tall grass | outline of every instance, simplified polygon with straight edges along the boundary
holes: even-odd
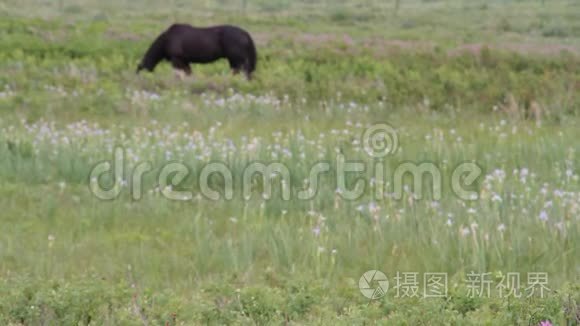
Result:
[[[189,14],[180,0],[162,10],[158,3],[94,2],[27,3],[0,7],[3,14],[18,14],[0,22],[0,217],[0,324],[91,324],[126,325],[383,323],[387,324],[536,325],[541,321],[574,325],[578,313],[580,184],[578,148],[578,58],[573,49],[578,43],[573,2],[560,1],[544,8],[539,1],[498,2],[428,1],[403,2],[396,17],[390,18],[392,2],[342,2],[332,7],[321,3],[247,1],[245,17],[231,13],[237,2],[195,2]],[[250,83],[230,75],[224,62],[195,68],[195,80],[179,81],[165,64],[155,74],[135,76],[135,64],[154,35],[175,17],[206,24],[227,20],[248,25],[259,41],[260,59],[257,80]],[[251,199],[243,199],[241,184],[234,185],[234,199],[213,201],[200,194],[199,173],[210,162],[223,162],[239,181],[249,163],[282,162],[290,171],[291,200],[282,200],[280,179],[275,180],[273,198],[263,199],[260,178],[253,179]],[[348,177],[349,188],[358,178],[367,181],[364,193],[354,201],[343,198],[337,188],[336,154],[372,167],[378,162],[366,153],[361,138],[368,126],[387,122],[397,130],[399,150],[384,158],[384,184],[369,171]],[[120,196],[112,201],[99,200],[89,189],[90,173],[99,162],[112,160],[115,147],[123,147],[128,172],[140,162],[150,162],[154,168],[144,178],[142,199],[134,200],[128,173]],[[519,298],[483,297],[469,297],[467,274],[489,272],[495,286],[510,272],[521,273],[524,292],[527,272],[547,272],[550,290],[545,297]],[[396,273],[446,273],[449,283],[446,297],[431,299],[395,297]],[[408,178],[402,200],[395,198],[393,173],[402,163],[435,163],[444,179],[442,199],[434,200],[428,181],[416,190]],[[191,191],[194,197],[184,202],[164,197],[157,174],[170,162],[182,162],[191,172],[175,189]],[[484,172],[470,188],[478,193],[478,200],[461,200],[452,192],[450,176],[459,163],[476,162]],[[392,285],[385,298],[369,302],[358,290],[360,276],[373,268],[386,273]],[[329,161],[332,171],[321,178],[317,195],[308,201],[295,198],[314,164]],[[212,188],[223,192],[224,180],[216,176],[208,182]],[[554,43],[569,53],[538,51]],[[486,17],[461,31],[456,28],[475,17]],[[382,196],[375,195],[379,186],[385,187]],[[490,46],[474,48],[479,41]]]

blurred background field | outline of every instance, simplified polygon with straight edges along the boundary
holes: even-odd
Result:
[[[580,45],[580,1],[436,1],[255,1],[63,1],[4,0],[0,4],[0,319],[2,325],[162,325],[237,324],[536,325],[545,320],[557,325],[577,325],[580,321],[580,183],[579,179]],[[394,200],[392,184],[387,179],[385,196],[377,200],[372,195],[380,184],[368,175],[365,195],[349,202],[338,195],[335,176],[323,179],[317,196],[309,201],[279,199],[279,189],[271,200],[262,200],[258,181],[251,201],[236,195],[232,201],[212,201],[199,195],[183,203],[163,198],[153,176],[146,179],[143,199],[134,202],[127,188],[116,201],[103,202],[89,192],[89,173],[96,163],[111,159],[114,146],[125,148],[129,167],[144,161],[153,162],[156,174],[166,162],[183,161],[193,172],[178,188],[199,192],[195,180],[205,163],[222,161],[239,175],[250,161],[282,162],[291,170],[292,191],[300,189],[312,165],[322,160],[334,162],[337,152],[370,165],[374,162],[364,151],[360,139],[366,127],[387,122],[398,131],[400,150],[383,160],[388,172],[405,162],[432,162],[440,168],[446,181],[442,200],[434,200],[429,192],[420,200],[410,187],[402,200]],[[259,48],[258,70],[252,83],[231,75],[225,62],[193,67],[193,77],[182,82],[165,63],[153,74],[134,74],[140,58],[157,35],[175,21],[201,26],[229,23],[242,26],[252,34]],[[547,272],[550,291],[542,298],[471,297],[465,275],[471,272],[490,273],[495,286],[510,272],[522,273],[520,290],[525,292],[526,272]],[[449,276],[449,294],[442,299],[397,298],[393,289],[396,272],[444,272]],[[472,188],[480,194],[476,201],[461,201],[449,190],[449,176],[458,164],[475,161],[485,172]],[[385,298],[370,302],[358,291],[359,277],[372,268],[386,273],[392,285]],[[218,177],[210,183],[218,190],[224,183]]]

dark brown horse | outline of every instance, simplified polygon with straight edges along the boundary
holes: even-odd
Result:
[[[191,74],[190,63],[210,63],[223,58],[227,59],[232,70],[236,73],[243,71],[248,79],[252,79],[252,73],[256,70],[257,56],[255,45],[249,33],[238,27],[226,25],[202,28],[197,28],[187,24],[173,24],[156,39],[145,54],[137,69],[137,73],[144,69],[152,72],[160,61],[165,60],[169,61],[175,69],[183,70],[187,75]]]

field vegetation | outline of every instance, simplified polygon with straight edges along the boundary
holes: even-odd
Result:
[[[496,0],[322,1],[252,0],[188,1],[4,0],[0,5],[0,313],[0,325],[216,325],[325,324],[446,325],[579,325],[580,321],[580,3],[576,1]],[[259,61],[254,81],[231,75],[226,62],[193,67],[193,76],[181,81],[166,63],[152,74],[134,74],[139,60],[154,38],[175,20],[201,26],[228,23],[245,27],[258,43]],[[280,162],[290,170],[289,180],[274,178],[272,198],[264,199],[262,179],[253,179],[251,199],[244,198],[238,183],[231,200],[212,200],[202,195],[198,180],[205,165],[221,161],[238,178],[251,162]],[[314,164],[328,161],[335,172],[337,154],[370,167],[380,162],[387,172],[382,179],[368,171],[346,178],[349,189],[361,178],[367,182],[363,193],[355,201],[342,198],[335,173],[322,178],[315,196],[307,200],[281,198],[284,189],[302,190]],[[91,171],[100,162],[113,160],[115,148],[122,148],[126,158],[119,197],[105,202],[91,192]],[[392,171],[406,162],[435,164],[443,177],[442,196],[437,199],[428,179],[419,190],[409,181],[398,199]],[[396,151],[381,159],[368,156],[363,136],[368,128],[385,122],[397,131]],[[468,187],[478,196],[464,201],[451,190],[453,169],[465,162],[477,163],[483,174]],[[157,177],[164,166],[181,161],[190,172],[185,180],[166,187],[194,194],[183,200],[169,200]],[[359,278],[369,269],[385,272],[391,286],[383,298],[370,300],[359,291]],[[444,273],[447,277],[447,294],[424,299],[425,273]],[[150,162],[153,168],[144,178],[141,198],[135,201],[131,172],[140,162]],[[490,294],[476,295],[468,275],[487,273],[492,284]],[[548,277],[545,294],[530,293],[529,274],[544,273]],[[397,274],[418,275],[418,279],[397,289]],[[225,180],[213,175],[208,184],[223,196]],[[502,294],[500,285],[517,272],[522,279]],[[417,286],[417,296],[402,293]],[[103,184],[111,186],[114,178],[104,178]]]

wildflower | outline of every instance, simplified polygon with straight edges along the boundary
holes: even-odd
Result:
[[[499,232],[504,232],[506,228],[505,223],[504,225],[503,223],[499,225],[497,229]]]
[[[540,220],[543,221],[547,221],[548,219],[548,215],[546,211],[542,210],[539,215]]]
[[[311,231],[315,234],[314,235],[318,237],[320,235],[321,231],[320,227],[318,226],[317,226]]]
[[[370,213],[374,214],[378,212],[380,209],[380,207],[374,202],[370,202],[368,205],[368,209]]]
[[[500,169],[495,169],[493,172],[494,177],[495,177],[501,180],[505,179],[505,171]]]
[[[48,247],[51,248],[52,248],[55,240],[56,239],[54,235],[50,234],[48,236]]]
[[[461,236],[465,237],[469,235],[470,235],[471,232],[469,228],[465,227],[464,227],[460,229],[460,232]]]

